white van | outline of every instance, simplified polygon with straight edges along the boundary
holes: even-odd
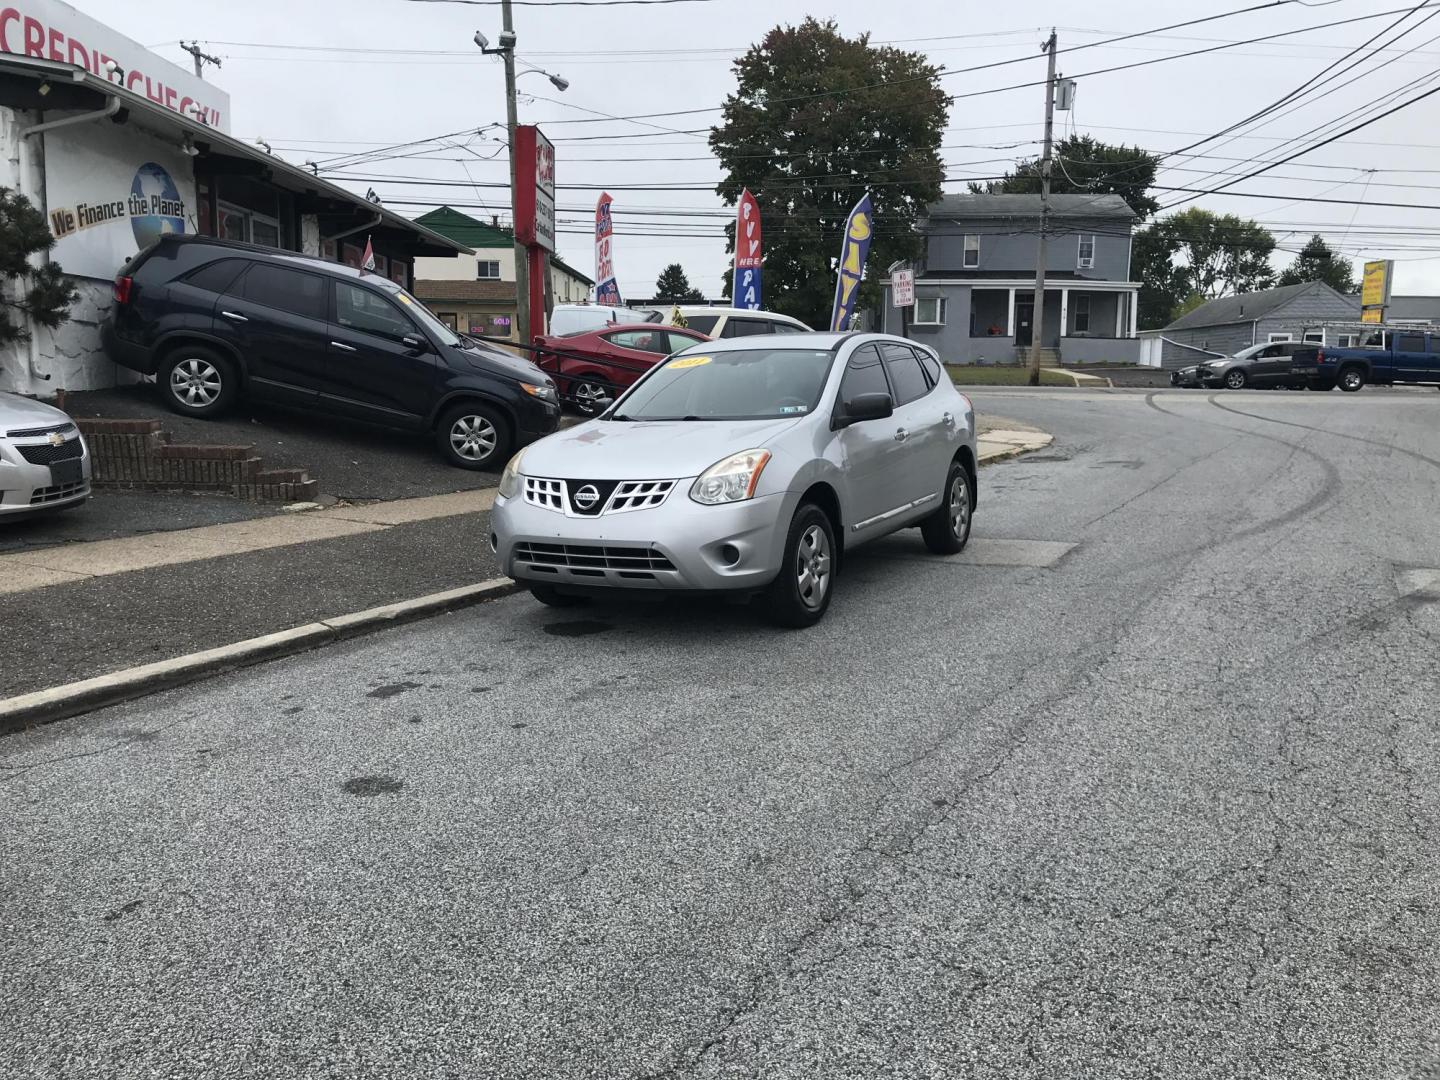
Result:
[[[548,333],[553,336],[559,336],[599,329],[615,323],[632,324],[646,322],[660,322],[664,320],[660,314],[647,310],[596,304],[559,304],[554,307],[550,316]]]
[[[674,305],[650,309],[658,313],[661,321],[669,322],[676,307],[684,318],[686,327],[715,339],[776,333],[805,332],[812,329],[799,320],[779,313],[702,305]]]

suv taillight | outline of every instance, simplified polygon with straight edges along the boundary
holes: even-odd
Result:
[[[120,276],[115,279],[113,285],[113,297],[116,302],[122,304],[129,303],[133,286],[133,279],[128,276]]]

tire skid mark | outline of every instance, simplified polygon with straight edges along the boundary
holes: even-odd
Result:
[[[1392,444],[1322,428],[1277,419],[1259,414],[1252,413],[1222,404],[1215,400],[1216,395],[1210,395],[1208,400],[1216,407],[1224,411],[1274,424],[1297,428],[1314,433],[1361,443],[1398,453],[1440,469],[1440,460]]]

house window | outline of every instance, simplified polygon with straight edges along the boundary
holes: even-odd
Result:
[[[945,321],[946,300],[942,297],[917,297],[915,303],[913,325],[943,325]]]
[[[218,204],[219,218],[219,236],[224,239],[235,240],[276,248],[280,248],[280,227],[277,219],[223,202]]]
[[[1073,333],[1088,333],[1090,329],[1090,303],[1091,297],[1087,294],[1081,294],[1074,297],[1074,322]]]
[[[1083,234],[1078,237],[1078,250],[1077,267],[1082,269],[1093,268],[1095,251],[1095,234]]]
[[[1337,346],[1343,348],[1351,348],[1356,347],[1358,339],[1358,334],[1341,334],[1337,335]]]
[[[477,263],[477,279],[482,280],[496,280],[500,279],[500,262],[497,260],[479,260]]]
[[[1306,343],[1324,344],[1324,331],[1307,331],[1303,333],[1302,341]]]
[[[1293,335],[1289,333],[1270,333],[1267,338],[1267,343],[1285,342],[1289,342],[1293,340]]]
[[[963,268],[975,268],[979,266],[980,239],[978,235],[967,234],[964,238]]]

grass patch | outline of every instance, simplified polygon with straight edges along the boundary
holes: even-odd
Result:
[[[957,385],[996,385],[1013,386],[1029,384],[1029,367],[1018,365],[995,366],[947,365],[947,369],[953,382]],[[1073,380],[1063,374],[1042,370],[1040,374],[1040,385],[1071,387],[1075,385]]]

